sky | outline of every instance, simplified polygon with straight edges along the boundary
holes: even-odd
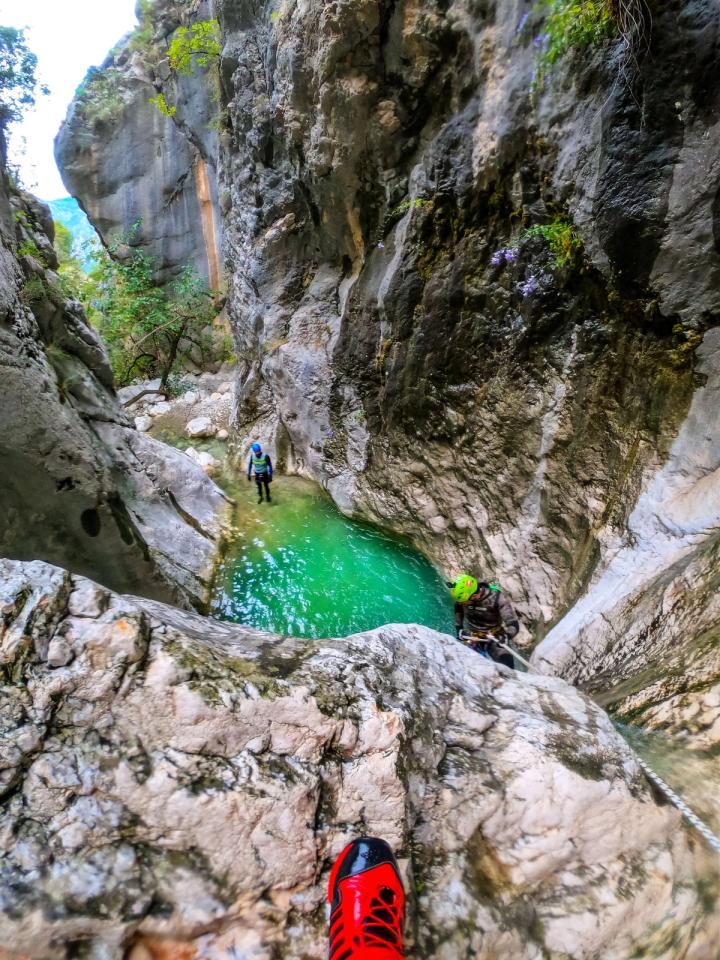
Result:
[[[28,46],[38,57],[38,76],[51,90],[50,96],[38,98],[36,108],[28,113],[23,122],[12,126],[10,142],[11,162],[20,166],[23,185],[44,200],[59,199],[68,195],[55,164],[53,150],[53,141],[75,92],[91,65],[99,66],[113,47],[135,24],[135,0],[0,0],[0,25],[19,28],[28,27]]]

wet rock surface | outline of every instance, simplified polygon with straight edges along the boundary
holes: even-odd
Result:
[[[29,195],[6,191],[6,175],[3,169],[0,197],[0,457],[0,554],[25,559],[44,559],[93,576],[112,586],[182,603],[203,603],[207,595],[227,504],[219,489],[188,459],[137,431],[117,400],[106,352],[78,302],[68,299],[54,270],[58,263],[53,247],[53,225],[47,208]]]
[[[108,960],[167,956],[264,958],[325,956],[324,884],[332,860],[348,839],[362,832],[383,835],[398,853],[409,891],[412,955],[441,960],[508,958],[712,958],[715,940],[692,881],[692,844],[673,809],[657,805],[629,750],[599,708],[558,679],[520,676],[484,660],[450,639],[422,627],[392,626],[342,640],[301,642],[230,626],[147,601],[122,597],[47,564],[2,561],[0,565],[0,666],[3,678],[2,831],[0,937],[5,956],[65,960],[82,948]]]

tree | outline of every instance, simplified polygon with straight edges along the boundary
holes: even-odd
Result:
[[[0,127],[10,122],[19,120],[26,109],[35,105],[38,93],[45,95],[49,92],[47,87],[39,83],[36,76],[37,56],[28,49],[24,30],[0,26]]]
[[[122,386],[138,376],[160,377],[162,388],[181,361],[192,356],[200,360],[213,351],[212,339],[206,332],[217,312],[214,298],[189,265],[167,290],[157,285],[154,279],[155,263],[143,252],[135,248],[122,260],[112,259],[137,233],[137,224],[133,234],[111,248],[110,254],[101,249],[95,256],[95,265],[83,290],[83,299],[91,319],[106,343],[117,382]]]
[[[64,293],[69,297],[80,299],[84,284],[88,281],[75,248],[75,240],[70,230],[61,221],[55,221],[55,249],[58,256],[59,266],[58,271]]]

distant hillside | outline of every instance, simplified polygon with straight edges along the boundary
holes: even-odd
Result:
[[[92,265],[90,256],[93,246],[99,242],[95,231],[75,198],[67,197],[59,200],[47,201],[54,219],[64,224],[73,235],[78,258],[85,269],[89,270]]]

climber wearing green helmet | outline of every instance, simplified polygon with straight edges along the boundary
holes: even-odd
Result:
[[[472,634],[485,635],[492,633],[498,634],[503,633],[508,639],[512,639],[519,633],[519,623],[512,604],[504,595],[500,587],[491,582],[479,581],[470,574],[463,573],[447,584],[455,601],[455,616],[456,632],[459,639],[464,630]],[[504,651],[494,658],[512,667],[514,663],[512,656]]]

